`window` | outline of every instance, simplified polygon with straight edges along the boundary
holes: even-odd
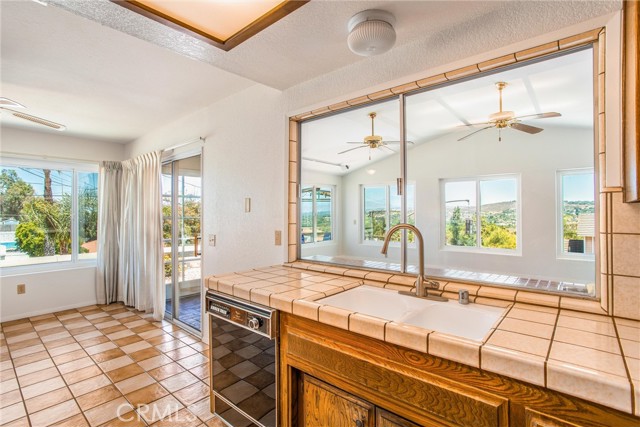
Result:
[[[444,223],[443,227],[444,233],[443,240],[446,248],[456,248],[465,247],[491,251],[516,251],[519,247],[519,225],[520,221],[518,196],[519,192],[519,181],[516,175],[495,177],[482,177],[460,180],[441,180],[443,198],[442,202]]]
[[[98,182],[97,165],[73,165],[57,163],[4,159],[0,167],[0,266],[5,267],[46,263],[67,262],[88,259],[95,259],[97,250]]]
[[[401,196],[397,194],[397,189],[396,185],[365,185],[362,192],[363,208],[363,241],[383,241],[389,228],[401,222]],[[407,184],[407,223],[415,225],[415,184]],[[399,232],[392,237],[392,241],[400,241],[402,235]],[[413,233],[408,232],[408,240],[410,243],[414,241]]]
[[[559,257],[565,257],[593,259],[594,255],[595,224],[594,175],[593,169],[574,169],[559,171],[557,175],[558,195],[558,226]]]
[[[301,243],[305,244],[310,243],[325,242],[334,240],[333,223],[334,225],[334,211],[333,207],[334,193],[334,186],[313,186],[303,186],[301,193]]]

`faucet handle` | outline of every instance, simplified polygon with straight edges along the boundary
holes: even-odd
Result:
[[[464,305],[469,304],[469,291],[467,290],[462,289],[458,291],[459,297],[458,303],[459,301],[459,303]]]
[[[439,282],[432,280],[426,280],[423,282],[428,288],[433,289],[439,289],[440,284],[439,283]]]

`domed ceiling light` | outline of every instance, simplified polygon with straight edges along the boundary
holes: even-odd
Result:
[[[382,10],[370,9],[361,12],[355,15],[349,20],[348,27],[349,33],[348,40],[348,45],[351,51],[358,55],[365,56],[369,56],[378,55],[388,51],[393,47],[396,39],[396,34],[393,26],[395,19],[391,13]]]

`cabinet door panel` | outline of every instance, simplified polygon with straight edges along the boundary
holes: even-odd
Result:
[[[379,408],[376,408],[376,427],[420,427],[419,425],[405,419],[399,416]],[[439,427],[438,423],[427,426],[430,427]]]
[[[301,380],[301,390],[302,403],[300,407],[302,412],[299,418],[303,427],[331,427],[335,426],[354,427],[374,427],[375,418],[373,405],[307,375],[303,374]]]

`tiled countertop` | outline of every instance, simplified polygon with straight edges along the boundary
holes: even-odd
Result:
[[[459,289],[468,289],[472,302],[505,307],[505,314],[482,342],[478,342],[345,310],[314,301],[363,284],[406,291],[413,283],[414,277],[361,270],[353,270],[325,265],[297,262],[292,264],[260,268],[244,272],[208,277],[204,283],[210,289],[357,333],[562,392],[629,413],[640,416],[640,322],[598,314],[599,304],[578,299],[499,288],[440,281],[441,294],[455,300]]]

